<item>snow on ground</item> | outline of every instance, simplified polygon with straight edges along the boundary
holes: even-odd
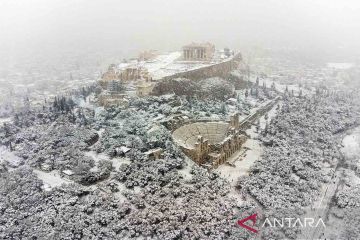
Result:
[[[154,60],[155,61],[147,62],[144,65],[144,67],[146,67],[149,73],[153,73],[171,64],[182,55],[182,53],[178,51],[167,54],[162,54],[157,56]]]
[[[114,193],[114,196],[118,199],[119,199],[121,203],[128,202],[127,198],[122,194],[126,191],[129,191],[123,183],[117,183],[117,188],[118,186],[119,191]]]
[[[99,140],[101,138],[105,130],[106,129],[102,128],[98,130],[97,133],[99,136]]]
[[[95,151],[90,151],[83,153],[86,154],[84,155],[90,157],[97,163],[101,160],[109,160],[109,157],[104,153],[98,153]]]
[[[177,172],[186,180],[191,180],[192,176],[192,173],[191,175],[190,171],[192,167],[195,163],[187,157],[185,157],[186,166],[182,169]]]
[[[249,170],[253,163],[260,158],[262,150],[258,140],[248,139],[245,143],[242,150],[237,152],[230,157],[228,161],[231,165],[225,163],[219,166],[214,172],[218,173],[218,174],[229,182],[231,186],[228,196],[234,199],[239,205],[242,201],[241,197],[235,188],[236,183],[238,178],[244,175],[248,175]]]
[[[91,100],[91,96],[89,96],[84,100],[82,97],[75,100],[81,108],[93,109],[96,107],[91,103],[90,98]],[[94,97],[93,95],[92,97]]]
[[[97,116],[102,113],[104,111],[104,107],[97,107],[94,109],[95,113],[95,117],[99,117]]]
[[[263,86],[264,81],[266,85],[269,89],[273,84],[275,85],[275,89],[280,92],[283,93],[285,92],[287,86],[289,92],[294,91],[294,94],[299,94],[300,90],[302,90],[302,94],[305,95],[311,94],[312,92],[307,89],[301,87],[300,88],[298,84],[288,85],[281,84],[268,78],[264,79],[259,79],[259,86]],[[250,82],[256,83],[256,76],[252,76],[251,78],[250,76]]]
[[[115,157],[117,158],[112,158],[111,160],[116,171],[117,170],[118,170],[121,165],[124,164],[130,164],[131,162],[129,158],[121,157]]]
[[[346,157],[350,159],[355,159],[356,157],[359,161],[360,157],[360,127],[358,127],[349,135],[348,135],[343,139],[342,143],[344,147],[343,146],[342,151]]]
[[[348,182],[346,183],[351,183],[348,185],[356,185],[360,184],[360,176],[355,172],[351,170],[346,169],[345,172],[345,173],[347,177],[346,181]]]
[[[244,144],[241,150],[232,155],[228,160],[226,164],[221,165],[214,171],[227,180],[228,180],[231,185],[229,196],[233,198],[240,204],[242,200],[240,195],[236,191],[235,187],[237,180],[240,176],[248,175],[250,168],[254,163],[256,161],[260,159],[262,152],[262,148],[261,144],[259,140],[257,140],[258,134],[255,126],[250,127],[246,132],[250,137]],[[268,120],[266,120],[264,115],[260,119],[260,125],[261,129],[265,129],[266,121],[268,121],[277,114],[276,105],[268,113]]]
[[[241,150],[237,152],[230,157],[227,162],[231,164],[222,164],[214,171],[224,178],[229,181],[232,187],[231,190],[230,195],[237,198],[239,197],[234,188],[237,180],[241,176],[248,175],[249,170],[253,163],[260,158],[262,152],[262,148],[259,141],[255,139],[258,135],[256,132],[255,126],[253,126],[245,132],[251,136],[244,144]]]
[[[346,159],[353,163],[354,159],[357,163],[357,166],[360,167],[360,127],[357,127],[351,131],[351,133],[344,137],[342,143],[343,146],[341,150],[343,153]],[[355,172],[350,172],[351,178],[351,182],[353,182],[357,184],[360,184],[360,178],[353,173]]]
[[[2,162],[6,163],[11,167],[18,167],[23,161],[23,159],[22,159],[17,156],[12,152],[8,150],[5,146],[0,146],[0,163],[2,163]]]
[[[277,105],[280,105],[280,109],[282,105],[282,102],[278,102],[278,104],[274,104],[276,105],[269,111],[268,112],[268,119],[265,118],[265,115],[264,115],[259,119],[260,121],[260,127],[261,129],[265,129],[266,124],[267,122],[269,123],[272,118],[276,116],[277,112]]]
[[[327,63],[327,67],[329,68],[340,69],[344,70],[345,69],[349,69],[355,66],[355,63],[352,63],[344,62],[342,63]]]
[[[237,180],[240,176],[247,175],[250,168],[254,162],[260,158],[261,152],[262,150],[258,140],[248,139],[243,146],[243,149],[237,152],[230,157],[228,161],[231,165],[227,164],[223,164],[218,167],[214,172],[218,173],[221,176],[226,179],[230,182],[232,186],[235,186]]]
[[[128,63],[122,63],[118,65],[118,69],[121,70],[125,69],[128,67],[136,67],[134,68],[140,67],[145,69],[152,75],[153,79],[158,80],[164,77],[174,75],[174,74],[191,70],[197,69],[219,63],[221,61],[230,60],[232,58],[222,59],[215,59],[211,62],[197,61],[181,61],[182,51],[176,51],[168,53],[157,55],[154,59],[145,61],[141,61],[137,62],[136,60]]]
[[[2,125],[2,124],[11,122],[11,118],[9,117],[7,118],[0,118],[0,125]]]
[[[72,183],[72,181],[64,178],[61,178],[59,172],[56,170],[54,170],[50,172],[45,172],[40,170],[34,169],[34,173],[36,174],[39,179],[43,181],[44,185],[43,184],[44,190],[50,190],[55,187],[61,186],[63,184],[67,184]]]
[[[98,167],[97,166],[99,161],[102,160],[109,160],[113,163],[112,164],[115,169],[115,171],[117,171],[122,164],[130,164],[131,162],[129,158],[121,157],[119,157],[111,158],[104,153],[98,153],[95,151],[89,151],[84,153],[86,156],[90,157],[94,160],[96,164],[95,165],[90,171],[98,171]],[[127,201],[126,197],[123,194],[124,191],[128,190],[125,186],[125,185],[121,183],[117,183],[119,191],[114,193],[114,195],[121,201],[119,202],[123,202]],[[111,175],[114,176],[116,172],[113,171],[112,170]],[[99,130],[99,131],[102,135],[103,130],[104,129]]]
[[[118,170],[121,165],[124,164],[129,164],[131,163],[130,159],[123,157],[119,157],[111,158],[104,153],[98,153],[95,151],[89,151],[84,153],[86,156],[90,157],[95,161],[96,165],[97,165],[100,160],[110,160],[112,163],[115,170]],[[91,169],[91,171],[95,171],[97,170],[97,166],[95,166],[95,167]]]
[[[336,238],[339,234],[340,233],[344,231],[346,226],[343,224],[339,224],[342,220],[337,217],[333,214],[329,214],[328,221],[327,219],[326,226],[325,234],[324,238],[329,239],[336,239]]]
[[[322,218],[322,220],[327,221],[328,211],[336,191],[341,177],[342,171],[338,171],[333,173],[332,177],[329,182],[322,184],[321,186],[319,195],[314,200],[310,206],[303,208],[305,211],[304,218]],[[332,226],[331,228],[326,221],[326,229],[321,225],[319,225],[315,228],[307,228],[303,229],[301,233],[299,234],[298,238],[303,239],[314,239],[324,233],[327,240],[329,235],[331,235],[331,230]],[[331,172],[335,172],[333,170],[330,166],[326,169]]]
[[[360,160],[360,126],[351,131],[351,133],[343,138],[342,145],[343,143],[343,147],[341,150],[347,159],[351,160],[356,159]],[[337,217],[335,213],[340,213],[336,211],[333,211],[332,214],[328,214],[329,218],[326,224],[327,227],[325,231],[325,237],[328,239],[334,239],[338,236],[339,232],[345,231],[345,224],[338,224],[343,222],[342,218]],[[347,169],[342,169],[337,172],[337,178],[334,179],[333,184],[336,179],[336,183],[338,183],[338,179],[343,178],[338,176],[342,173],[346,175],[346,182],[350,185],[355,185],[360,184],[360,179],[355,172]],[[340,185],[339,187],[341,190],[343,186]]]
[[[318,197],[311,206],[305,208],[306,213],[305,215],[306,217],[313,216],[317,217],[319,216],[325,219],[327,215],[328,209],[331,203],[333,197],[339,185],[339,182],[342,177],[341,176],[345,170],[341,168],[335,172],[333,176],[328,183],[323,184],[321,187],[320,193]],[[346,158],[351,159],[360,159],[360,126],[352,131],[349,135],[345,136],[342,142],[343,146],[341,150],[344,154]],[[325,229],[317,228],[312,231],[303,232],[300,237],[305,239],[312,238],[319,235],[324,232],[324,237],[327,239],[333,239],[332,236],[336,236],[339,231],[339,228],[342,228],[341,223],[339,227],[339,219],[334,216],[335,215],[330,214],[327,222],[326,223],[327,228]],[[360,183],[360,178],[356,176],[354,172],[348,170],[349,181],[356,184]],[[330,172],[334,169],[328,167]],[[337,229],[334,231],[335,227]]]

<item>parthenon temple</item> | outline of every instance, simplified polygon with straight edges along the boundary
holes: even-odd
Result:
[[[213,56],[215,51],[215,47],[213,44],[207,43],[200,43],[202,44],[196,43],[192,43],[183,47],[183,59],[189,61],[187,60],[194,61],[207,61],[211,60]]]

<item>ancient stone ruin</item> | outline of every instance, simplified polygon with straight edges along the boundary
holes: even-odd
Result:
[[[247,137],[240,129],[239,118],[239,114],[236,114],[231,117],[229,122],[197,122],[185,125],[175,130],[173,134],[174,141],[178,144],[186,155],[198,164],[206,167],[210,169],[215,168],[221,164],[225,163],[236,151],[240,150],[241,146],[245,142]]]
[[[189,61],[210,61],[213,57],[215,51],[215,47],[213,44],[209,43],[192,43],[183,47],[183,59]]]

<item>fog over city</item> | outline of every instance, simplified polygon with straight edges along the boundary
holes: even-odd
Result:
[[[145,1],[141,0],[125,1],[107,0],[103,1],[95,0],[49,0],[1,0],[0,5],[0,46],[2,59],[19,59],[36,55],[44,55],[50,59],[55,55],[65,55],[70,52],[82,54],[95,52],[101,55],[127,57],[144,49],[171,50],[178,49],[184,42],[195,41],[209,41],[218,46],[235,48],[242,50],[252,46],[268,48],[289,48],[297,50],[310,59],[316,59],[324,55],[342,58],[356,58],[360,48],[360,2],[355,0],[295,0],[291,1],[275,0],[256,0],[252,1],[234,0],[223,1],[217,0],[174,0],[170,1],[160,0]]]

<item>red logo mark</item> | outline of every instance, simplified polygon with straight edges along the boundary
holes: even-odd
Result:
[[[252,232],[257,233],[258,233],[258,230],[255,229],[249,226],[244,224],[246,222],[250,220],[252,222],[252,226],[254,226],[256,223],[257,214],[254,214],[241,220],[238,220],[237,224],[242,227]]]

